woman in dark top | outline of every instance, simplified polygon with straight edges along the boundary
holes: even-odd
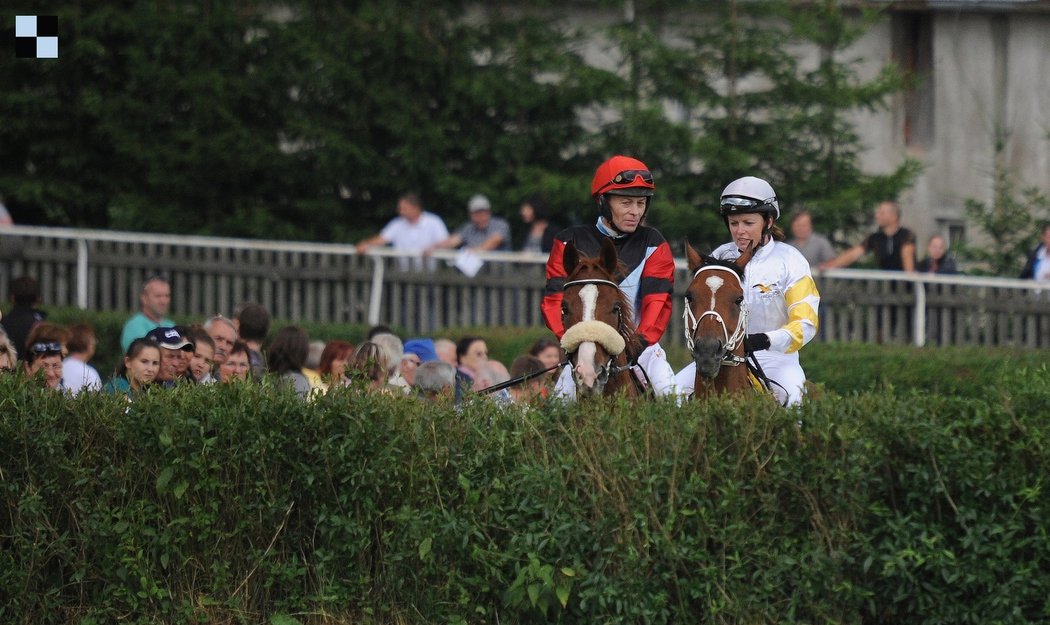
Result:
[[[952,256],[947,253],[948,247],[947,241],[941,235],[935,234],[930,237],[927,247],[927,257],[918,262],[916,266],[916,270],[921,273],[950,274],[957,274],[958,272],[955,260]]]
[[[551,223],[548,204],[541,198],[537,197],[530,197],[523,201],[520,208],[520,217],[525,226],[525,236],[519,251],[537,253],[549,253],[553,245],[554,240],[559,228]]]

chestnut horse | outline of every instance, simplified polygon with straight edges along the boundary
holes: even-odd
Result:
[[[686,291],[684,321],[686,340],[696,367],[694,397],[703,397],[724,392],[740,392],[752,389],[743,341],[746,335],[748,311],[744,299],[744,268],[754,255],[755,247],[750,247],[735,262],[719,260],[699,253],[686,242],[686,254],[692,279]]]
[[[641,384],[629,365],[629,355],[637,356],[641,351],[641,344],[635,333],[632,304],[628,301],[615,279],[620,265],[614,244],[605,238],[598,258],[581,256],[571,240],[566,246],[563,259],[567,280],[564,286],[562,304],[562,320],[566,329],[561,342],[572,367],[578,396],[609,395],[624,392],[629,395],[637,395],[641,389]]]

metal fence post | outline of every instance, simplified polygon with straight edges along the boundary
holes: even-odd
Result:
[[[915,281],[915,298],[913,319],[914,335],[914,342],[916,346],[921,347],[925,345],[926,337],[926,294],[925,283],[920,281]]]
[[[77,307],[83,310],[88,308],[88,249],[87,240],[83,238],[77,238]]]
[[[379,323],[385,267],[385,259],[381,256],[373,256],[373,270],[368,315],[368,321],[369,325],[374,326]]]

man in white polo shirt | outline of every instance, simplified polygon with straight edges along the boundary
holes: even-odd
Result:
[[[411,259],[401,258],[399,266],[402,270],[423,268],[422,252],[430,246],[448,237],[447,227],[439,216],[423,210],[422,202],[418,195],[411,193],[401,195],[398,201],[398,217],[390,221],[379,234],[359,242],[356,246],[356,251],[361,254],[373,246],[390,244],[394,249],[412,253],[421,257]],[[431,259],[426,265],[428,269],[433,269],[435,265]]]

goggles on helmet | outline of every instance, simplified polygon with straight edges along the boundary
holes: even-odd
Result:
[[[650,170],[627,170],[617,173],[612,180],[607,183],[600,188],[597,193],[600,193],[612,185],[629,184],[640,178],[646,184],[652,185],[654,180]]]
[[[729,196],[721,198],[720,205],[720,209],[723,214],[735,213],[758,212],[774,211],[773,199],[763,200],[762,201],[751,198],[736,196]]]

